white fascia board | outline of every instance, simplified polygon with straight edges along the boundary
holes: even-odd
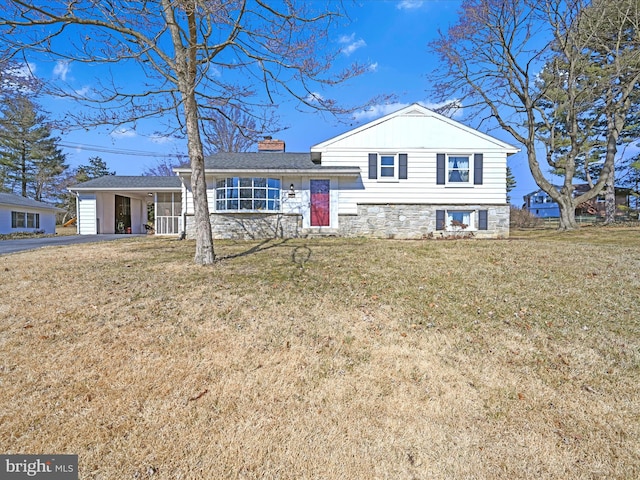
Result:
[[[252,175],[288,175],[311,176],[315,175],[338,176],[357,176],[361,174],[361,167],[343,168],[336,168],[326,167],[328,168],[316,169],[249,169],[238,170],[218,169],[206,169],[204,174],[213,175],[241,176]],[[190,175],[192,171],[179,171],[179,173],[183,172]]]
[[[41,211],[51,213],[51,211],[59,211],[61,212],[66,210],[53,206],[28,206],[15,204],[5,203],[0,203],[0,207],[8,207],[9,209],[25,211]]]
[[[82,188],[76,188],[70,187],[67,189],[71,192],[104,192],[108,191],[133,192],[178,192],[182,189],[179,187],[160,187],[152,188],[130,187],[131,188],[123,187],[118,187],[98,188],[92,187]]]

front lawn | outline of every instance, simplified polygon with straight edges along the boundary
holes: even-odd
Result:
[[[513,234],[513,240],[406,241],[351,239],[311,239],[216,243],[220,262],[211,269],[193,266],[194,243],[149,235],[105,243],[43,249],[0,257],[0,452],[79,454],[81,479],[276,479],[423,479],[640,478],[640,228],[591,228],[572,233]]]

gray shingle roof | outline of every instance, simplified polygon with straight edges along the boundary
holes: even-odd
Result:
[[[260,169],[318,169],[321,167],[313,163],[309,153],[262,152],[261,152],[244,152],[240,153],[220,153],[205,157],[205,169],[219,169],[238,170],[249,169],[253,170]]]
[[[300,170],[315,170],[320,172],[328,168],[311,162],[311,153],[260,152],[243,152],[239,153],[220,153],[205,157],[205,170],[227,170],[234,171],[251,170],[256,171],[263,170],[268,171],[281,170],[285,171]],[[331,167],[332,170],[353,170],[354,167]]]
[[[129,176],[108,175],[97,178],[70,187],[71,190],[84,189],[147,189],[151,190],[158,189],[174,189],[179,190],[181,187],[181,180],[176,176]]]
[[[46,203],[41,202],[28,198],[23,197],[18,195],[7,193],[0,193],[0,204],[29,208],[33,208],[53,210],[60,210],[58,208]]]

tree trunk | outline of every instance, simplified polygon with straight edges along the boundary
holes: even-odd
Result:
[[[197,265],[209,265],[214,263],[215,258],[211,225],[208,206],[203,147],[200,133],[199,116],[199,109],[196,97],[198,36],[195,17],[195,4],[191,1],[184,5],[176,4],[169,0],[162,0],[166,20],[170,30],[176,57],[175,66],[178,87],[181,93],[187,139],[187,145],[191,168],[191,184],[194,207],[194,214],[196,245],[196,250],[194,260]],[[187,44],[183,44],[183,32],[176,19],[176,10],[180,6],[187,15],[188,29]]]
[[[209,265],[214,263],[215,257],[207,194],[203,148],[199,128],[197,104],[194,94],[185,93],[183,97],[186,124],[188,152],[191,166],[191,184],[194,207],[194,214],[196,241],[195,263],[199,265]]]
[[[21,192],[21,196],[27,197],[27,161],[26,152],[23,150],[22,155],[20,169]]]
[[[608,180],[605,186],[605,224],[611,224],[615,222],[616,203],[615,192],[615,188],[614,184],[615,180],[614,169],[612,168],[609,174]]]
[[[535,144],[535,123],[531,116],[529,124],[529,135],[524,143],[527,150],[527,157],[531,173],[538,186],[539,186],[559,205],[559,230],[571,230],[579,228],[575,218],[575,203],[573,197],[573,190],[570,184],[559,191],[544,176],[539,166]],[[567,172],[572,178],[572,171]]]
[[[564,230],[562,231],[577,229],[578,227],[575,216],[575,206],[573,200],[562,197],[560,201],[558,201],[559,211],[559,230]]]

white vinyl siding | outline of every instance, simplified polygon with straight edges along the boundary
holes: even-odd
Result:
[[[17,206],[0,206],[0,234],[7,234],[24,231],[28,232],[32,232],[36,230],[48,233],[55,233],[55,212],[51,210],[36,210],[29,207]],[[21,226],[15,228],[12,220],[16,219]],[[19,217],[20,219],[14,217]]]
[[[97,221],[96,198],[96,194],[80,194],[77,199],[78,201],[78,233],[82,235],[93,235],[98,233]]]
[[[355,213],[357,204],[432,204],[436,205],[495,204],[506,204],[506,179],[507,153],[515,153],[515,148],[487,135],[417,106],[411,106],[401,114],[388,116],[317,145],[311,150],[321,153],[323,167],[352,166],[359,167],[363,173],[359,180],[340,179],[340,213]],[[394,155],[400,152],[407,154],[407,179],[397,183],[386,183],[369,177],[369,154],[373,153]],[[463,188],[437,184],[437,154],[467,156],[470,160],[469,170],[470,180]],[[482,183],[476,185],[474,167],[476,154],[482,154]]]
[[[466,188],[449,188],[445,185],[436,185],[436,157],[440,150],[402,150],[408,154],[408,178],[400,183],[388,183],[368,179],[365,173],[361,179],[340,179],[340,213],[355,213],[357,203],[390,203],[411,204],[415,203],[448,204],[472,203],[479,204],[506,204],[506,153],[474,150],[464,153],[472,158],[475,153],[483,153],[483,185],[468,184]],[[322,166],[336,166],[340,165],[359,166],[364,173],[368,170],[368,148],[360,151],[353,150],[347,151],[324,152],[322,156]]]
[[[191,178],[189,174],[185,174],[182,189],[182,207],[184,212],[189,215],[195,214],[194,210],[193,193],[191,187]],[[210,212],[214,211],[216,198],[215,185],[216,179],[207,175],[206,179],[207,189],[207,199]],[[222,175],[220,178],[224,178]]]

